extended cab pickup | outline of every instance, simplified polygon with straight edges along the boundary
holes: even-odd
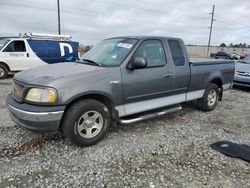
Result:
[[[6,100],[12,119],[19,125],[32,130],[52,132],[62,130],[65,136],[74,143],[80,146],[86,146],[94,144],[102,139],[112,123],[119,122],[125,124],[133,123],[138,121],[176,111],[181,109],[180,103],[196,100],[199,108],[205,111],[213,110],[222,97],[223,91],[229,89],[233,80],[235,69],[234,62],[229,60],[194,62],[190,62],[184,43],[181,39],[164,37],[118,37],[104,40],[82,57],[81,61],[74,63],[62,63],[26,70],[15,75],[13,90]]]

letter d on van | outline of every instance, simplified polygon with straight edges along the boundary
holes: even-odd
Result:
[[[60,47],[61,57],[65,56],[65,52],[64,48],[67,47],[69,49],[69,53],[73,53],[73,49],[71,45],[67,43],[59,43]]]

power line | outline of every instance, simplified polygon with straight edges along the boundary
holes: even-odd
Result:
[[[122,20],[133,23],[139,23],[156,24],[153,22],[148,22],[144,20],[136,19],[131,20],[125,19],[121,17],[117,17],[117,16],[114,18],[112,15],[111,17],[103,14],[100,14],[100,12],[92,12],[86,11],[82,12],[76,11],[72,11],[66,10],[68,11],[62,10],[61,11],[62,13],[71,14],[81,15],[86,16],[93,17],[102,16],[103,18],[110,19],[114,19]],[[39,7],[28,5],[19,4],[7,3],[3,2],[5,3],[1,3],[3,4],[13,6],[19,6],[23,7],[28,8],[38,9],[46,11],[55,12],[56,10],[57,9],[52,9]],[[205,25],[204,27],[200,26],[201,27],[193,26],[182,26],[182,27],[187,29],[188,28],[193,29],[194,27],[197,28],[201,29],[205,29]]]
[[[250,25],[246,25],[235,21],[233,20],[228,19],[221,17],[220,18],[215,21],[217,21],[223,23],[233,25],[231,24],[235,24],[239,26],[246,27],[250,27]]]
[[[41,5],[42,4],[47,5],[51,5],[55,6],[58,4],[54,1],[48,2],[40,2],[36,1],[22,0],[21,2],[26,2],[30,4],[32,3],[33,4],[37,4]],[[12,0],[10,1],[14,1],[19,2],[21,1],[19,0]],[[8,1],[4,1],[7,2],[11,2],[9,1],[11,0]],[[54,2],[56,3],[53,3]]]
[[[165,8],[173,10],[174,9],[184,11],[193,12],[193,10],[191,9],[182,8],[178,7],[168,6],[160,4],[153,3],[149,2],[146,2],[142,0],[135,0],[138,2],[146,3],[152,5],[156,7]],[[197,11],[200,12],[202,11]]]
[[[67,14],[72,14],[85,16],[90,17],[96,17],[100,16],[104,19],[121,20],[132,23],[137,23],[135,24],[142,23],[150,24],[154,25],[156,24],[155,20],[149,21],[144,19],[144,20],[136,18],[131,19],[127,19],[122,16],[109,16],[100,12],[86,11],[81,11],[69,10],[67,7],[67,10],[63,10],[60,12]],[[29,2],[30,2],[29,4],[17,4],[5,2],[4,2],[0,4],[5,4],[11,6],[19,6],[23,7],[30,8],[38,9],[46,11],[54,12],[57,10],[54,8],[48,8],[51,7],[56,7],[56,3],[55,5],[53,2],[53,6],[49,6],[48,6],[45,8],[31,5],[30,6],[31,1],[25,0],[21,1],[24,2],[22,1]],[[200,30],[207,29],[207,27],[203,26],[197,26],[197,24],[195,25],[182,25],[184,26],[179,25],[175,25],[175,27],[173,29],[181,28],[182,31],[188,31],[193,30],[196,28]],[[215,27],[216,28],[212,28],[217,32],[216,30],[222,30],[224,29],[226,33],[227,31],[223,28],[219,28]],[[157,16],[157,20],[159,24],[159,20]],[[171,31],[171,29],[170,27],[168,31]],[[52,5],[52,3],[49,3],[47,4],[50,4]],[[42,3],[45,5],[46,3]],[[117,6],[119,5],[115,5],[113,6]],[[156,17],[154,13],[153,15]],[[96,2],[98,0],[94,1]],[[33,3],[35,3],[36,2],[32,2]],[[163,15],[162,18],[164,18]],[[177,22],[180,23],[182,22]],[[160,23],[163,24],[165,23]]]
[[[151,10],[158,12],[158,13],[166,15],[166,13],[165,11],[161,11],[152,9],[147,9],[140,7],[123,4],[113,3],[114,2],[109,2],[102,0],[92,0],[92,2],[94,2],[106,4],[112,5],[113,4],[115,6],[121,6],[119,7],[126,6],[132,8],[141,9],[147,11],[153,11]],[[164,5],[148,2],[146,2],[146,3],[156,7],[160,7],[161,8],[175,10],[173,9],[180,10],[190,12],[195,12],[191,9],[183,8],[165,5],[163,6]],[[219,16],[217,16],[217,21],[223,23],[229,24],[236,23],[234,24],[240,25],[244,27],[250,27],[249,25],[246,25],[241,23],[234,20],[233,20]],[[46,2],[40,2],[39,1],[39,6],[40,4],[53,5],[57,5],[54,3]],[[198,19],[209,19],[206,17],[190,16],[193,18]],[[30,4],[31,3],[38,3],[38,2],[35,2],[26,0],[22,0],[22,2],[26,2]],[[137,2],[145,3],[145,1],[141,0],[137,0]],[[183,14],[181,15],[188,17],[189,17],[189,15]],[[19,2],[21,2],[18,0],[13,0]],[[196,12],[201,12],[198,10],[196,10]],[[208,6],[208,3],[207,4]]]
[[[107,5],[116,6],[123,7],[125,6],[130,8],[137,9],[149,12],[153,12],[155,13],[162,14],[166,15],[167,12],[166,11],[162,11],[148,8],[144,8],[132,5],[123,4],[111,2],[109,2],[101,0],[95,0],[96,3],[109,4]],[[208,19],[207,17],[193,16],[192,16],[185,14],[178,14],[180,17],[180,15],[183,16],[195,19],[200,19],[205,20],[203,19]]]

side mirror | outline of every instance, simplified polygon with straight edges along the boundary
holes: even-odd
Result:
[[[129,70],[140,69],[147,67],[147,62],[145,58],[141,57],[135,57],[135,59],[134,57],[130,63],[129,62],[128,68]]]

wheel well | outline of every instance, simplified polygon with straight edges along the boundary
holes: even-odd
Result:
[[[217,78],[213,80],[209,83],[214,83],[215,84],[220,88],[222,88],[222,83],[221,79]]]
[[[89,94],[87,95],[81,96],[75,99],[68,104],[67,105],[66,110],[73,104],[81,100],[88,99],[94,99],[104,104],[108,107],[111,112],[114,110],[114,105],[112,101],[113,100],[111,100],[107,97],[103,95],[97,94]]]
[[[218,78],[217,78],[213,80],[209,83],[213,83],[216,84],[219,88],[220,89],[219,92],[220,90],[219,95],[219,101],[222,101],[223,91],[222,84],[222,80]]]
[[[10,71],[10,70],[9,66],[5,63],[4,62],[0,62],[0,64],[1,64],[7,67],[8,71]]]
[[[94,99],[106,105],[107,107],[111,113],[111,118],[114,120],[116,120],[118,116],[118,114],[115,109],[115,106],[112,100],[107,97],[103,95],[97,94],[90,94],[82,96],[81,96],[75,99],[68,104],[67,105],[65,109],[64,114],[61,121],[60,126],[61,129],[61,125],[65,114],[70,107],[71,106],[79,101],[86,99]]]

